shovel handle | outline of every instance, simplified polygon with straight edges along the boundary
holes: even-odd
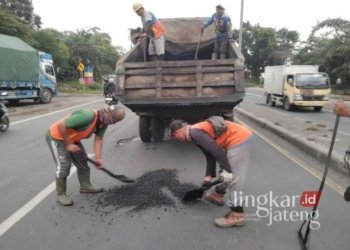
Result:
[[[212,187],[221,183],[224,181],[222,177],[220,177],[220,178],[203,187],[200,188],[205,191],[206,190],[207,190]]]
[[[87,156],[87,161],[91,163],[97,167],[98,165],[98,163],[94,160],[88,157]]]
[[[109,175],[113,177],[117,177],[118,178],[119,176],[113,173],[107,169],[105,168],[98,168]],[[87,156],[87,161],[91,163],[97,167],[98,167],[98,163],[94,160],[88,157]]]

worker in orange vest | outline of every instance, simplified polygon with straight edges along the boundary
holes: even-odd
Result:
[[[335,105],[333,110],[335,114],[339,115],[340,116],[350,117],[350,105],[345,104],[344,101],[337,101]]]
[[[205,177],[202,185],[204,186],[211,182],[211,178],[216,176],[216,161],[221,165],[220,175],[224,182],[222,185],[216,186],[215,191],[205,194],[204,198],[208,201],[212,203],[220,206],[224,205],[224,197],[227,188],[229,192],[228,205],[231,211],[222,218],[215,219],[215,225],[224,228],[236,226],[243,226],[245,218],[243,209],[244,201],[243,189],[245,184],[251,149],[251,143],[253,135],[251,131],[239,124],[232,122],[223,120],[223,117],[214,116],[205,121],[190,125],[182,120],[175,120],[171,122],[170,127],[171,136],[180,141],[192,141],[202,150],[206,157],[207,161],[207,168]]]
[[[165,39],[164,35],[165,33],[165,29],[161,22],[157,18],[151,11],[146,11],[141,3],[133,3],[133,9],[136,13],[140,17],[143,25],[143,33],[140,38],[146,39],[148,36],[150,40],[148,48],[148,53],[150,56],[152,61],[163,61],[165,52]]]
[[[87,163],[87,155],[83,146],[81,140],[89,138],[93,134],[95,134],[94,141],[95,160],[101,169],[103,166],[102,153],[103,137],[108,125],[114,124],[120,121],[125,117],[125,113],[123,109],[119,107],[111,106],[106,105],[105,109],[97,110],[84,109],[76,111],[64,118],[52,124],[46,134],[46,140],[51,151],[56,165],[56,180],[57,202],[65,207],[73,204],[72,199],[66,195],[66,186],[67,178],[70,173],[70,171],[72,161],[77,168],[77,173],[80,184],[80,193],[95,193],[102,192],[102,188],[95,188],[90,182],[90,169]]]

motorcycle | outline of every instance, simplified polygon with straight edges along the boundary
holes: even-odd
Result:
[[[7,108],[2,100],[0,100],[0,131],[3,132],[7,131],[10,125],[10,121],[8,116],[8,112]]]
[[[113,77],[104,77],[104,91],[105,103],[110,106],[115,105],[117,105],[119,101],[118,100],[116,96],[116,88],[115,84],[114,79]]]

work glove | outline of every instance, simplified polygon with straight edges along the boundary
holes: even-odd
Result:
[[[228,172],[224,169],[223,169],[220,174],[220,176],[223,180],[224,183],[228,183],[232,181],[233,179],[233,174]]]

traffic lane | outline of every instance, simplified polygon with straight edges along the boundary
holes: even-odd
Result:
[[[83,108],[81,107],[50,114],[28,121],[17,123],[10,128],[6,133],[0,133],[0,138],[1,142],[0,147],[1,166],[0,171],[0,202],[1,206],[0,213],[0,223],[9,216],[26,203],[33,197],[50,184],[55,179],[55,165],[50,151],[45,140],[45,134],[51,124],[77,109]],[[113,126],[120,128],[127,125],[135,117],[130,115],[130,112],[127,108],[127,115],[125,119]],[[92,138],[84,143],[88,152],[93,152]],[[96,108],[98,109],[102,107],[102,102],[90,104],[85,106],[87,108]]]
[[[300,119],[304,121],[310,121],[319,124],[325,125],[330,128],[334,128],[335,116],[331,111],[324,110],[320,112],[316,112],[311,108],[300,108],[290,111],[286,111],[281,104],[274,107],[269,107],[271,106],[266,105],[264,97],[263,91],[254,89],[248,89],[247,92],[246,97],[244,101],[254,103],[264,108],[269,111],[276,113],[278,115],[288,116]],[[346,118],[342,118],[339,127],[339,133],[343,135],[350,136],[350,119]]]
[[[242,228],[220,229],[213,226],[213,219],[227,212],[227,207],[219,207],[200,201],[190,204],[183,204],[167,190],[161,190],[174,200],[174,205],[151,208],[132,213],[132,207],[101,207],[99,200],[105,194],[93,195],[78,195],[78,183],[75,177],[69,179],[69,191],[75,202],[74,207],[61,207],[56,204],[54,194],[51,195],[0,238],[0,249],[150,249],[276,249],[299,249],[299,244],[296,232],[302,221],[290,222],[275,222],[269,227],[269,217],[258,221],[247,221],[246,226]],[[107,164],[114,172],[126,174],[135,178],[147,172],[162,169],[177,169],[180,183],[192,182],[200,184],[205,170],[205,158],[193,144],[170,141],[162,143],[142,143],[137,137],[137,118],[134,123],[118,131],[116,127],[107,131],[105,147]],[[275,195],[299,195],[305,191],[318,189],[319,181],[255,135],[246,188],[247,194],[257,197],[267,194],[271,191]],[[320,229],[311,232],[311,249],[347,249],[350,241],[347,236],[350,229],[348,207],[340,195],[326,186],[320,205]],[[113,188],[121,184],[97,171],[93,171],[93,180],[95,185]],[[303,208],[297,203],[295,207],[288,207],[288,211],[311,211]],[[258,208],[252,205],[246,209],[246,214],[255,214]],[[274,213],[282,212],[282,208],[272,207]],[[260,206],[269,208],[269,204]]]
[[[60,93],[57,97],[54,97],[50,103],[46,104],[39,104],[35,103],[31,100],[21,100],[21,102],[14,104],[9,103],[5,105],[8,107],[9,115],[11,122],[14,122],[42,114],[56,111],[71,107],[85,103],[102,100],[101,95],[90,94],[88,95],[81,95]]]

